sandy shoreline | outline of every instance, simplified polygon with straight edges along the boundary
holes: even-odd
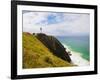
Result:
[[[80,66],[88,66],[89,65],[89,61],[88,61],[81,56],[81,53],[75,52],[76,51],[72,51],[68,48],[69,47],[63,44],[66,49],[66,51],[70,51],[71,52],[71,56],[70,57],[72,61],[73,64]]]

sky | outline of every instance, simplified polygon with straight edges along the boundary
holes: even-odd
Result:
[[[90,15],[85,13],[82,14],[81,12],[81,14],[77,13],[69,13],[65,12],[67,13],[61,12],[41,12],[31,11],[27,11],[23,10],[22,15],[23,13],[23,32],[38,33],[40,33],[40,31],[41,33],[40,28],[42,28],[42,33],[49,34],[47,35],[63,36],[76,36],[89,35],[90,31],[89,32],[90,28]]]

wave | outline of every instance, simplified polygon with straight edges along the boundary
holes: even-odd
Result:
[[[66,49],[66,51],[70,51],[71,55],[70,57],[72,61],[73,64],[80,66],[88,66],[89,65],[89,61],[85,59],[82,57],[82,53],[77,52],[72,50],[73,49],[69,48],[71,47],[64,44],[63,45]]]

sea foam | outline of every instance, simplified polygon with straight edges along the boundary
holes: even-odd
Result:
[[[73,64],[80,66],[89,66],[89,61],[88,61],[82,57],[82,54],[78,52],[72,51],[72,49],[68,46],[64,44],[63,45],[66,49],[66,51],[70,51],[71,56],[70,57],[72,61]]]

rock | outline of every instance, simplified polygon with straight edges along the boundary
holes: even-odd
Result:
[[[60,58],[69,62],[71,62],[71,59],[68,52],[66,52],[66,50],[62,44],[53,36],[49,36],[45,34],[41,33],[38,33],[36,37],[49,49],[52,53]]]

